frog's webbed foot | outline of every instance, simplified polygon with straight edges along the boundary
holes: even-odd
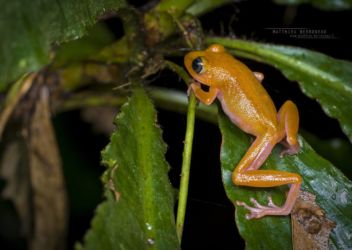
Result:
[[[286,215],[290,212],[287,209],[276,206],[270,196],[268,198],[268,205],[266,206],[260,205],[256,199],[252,198],[250,199],[251,203],[255,206],[252,207],[248,205],[244,202],[239,201],[235,201],[238,206],[242,206],[247,209],[250,213],[246,215],[246,219],[260,218],[265,216],[268,215]]]

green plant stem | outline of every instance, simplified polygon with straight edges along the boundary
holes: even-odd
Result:
[[[195,2],[194,0],[177,0],[179,1],[171,0],[163,0],[165,1],[161,1],[155,8],[156,11],[159,12],[164,12],[162,11],[168,12],[174,16],[174,17],[178,17],[183,14],[185,10]]]
[[[180,243],[182,240],[182,236],[184,224],[187,202],[189,182],[190,173],[190,169],[192,150],[194,132],[195,112],[197,102],[195,96],[192,91],[189,97],[189,101],[187,115],[187,122],[185,138],[184,143],[183,160],[182,164],[180,185],[178,206],[177,213],[176,224],[176,228],[178,236]],[[167,61],[165,65],[178,74],[184,81],[189,86],[191,79],[187,73],[179,66],[171,62]]]
[[[201,16],[209,12],[226,4],[233,2],[232,0],[215,0],[217,1],[211,0],[203,0],[201,1],[194,1],[194,2],[188,9],[187,7],[186,13],[196,16]]]
[[[180,76],[187,85],[188,87],[192,79],[190,77],[186,71],[181,67],[175,63],[174,63],[170,61],[165,60],[164,62],[166,67],[173,71]]]
[[[184,224],[187,202],[189,182],[190,173],[190,169],[192,150],[194,131],[195,115],[196,105],[197,103],[196,98],[193,92],[191,92],[189,98],[188,108],[187,115],[187,121],[185,138],[184,143],[183,160],[182,164],[180,185],[178,206],[177,213],[176,224],[176,228],[179,240],[182,241],[182,236]],[[181,67],[169,61],[164,64],[178,74],[184,81],[189,86],[191,79],[185,70]]]
[[[184,224],[186,210],[187,204],[188,191],[190,172],[191,157],[194,132],[195,112],[196,104],[196,100],[195,96],[192,91],[190,95],[187,116],[187,123],[185,139],[184,146],[182,167],[181,176],[179,196],[176,225],[177,232],[180,242],[181,242]]]
[[[116,107],[120,106],[127,101],[127,94],[123,95],[116,93],[107,93],[103,94],[96,91],[85,91],[71,96],[63,101],[54,104],[54,111],[55,114],[72,110],[93,107],[107,106]],[[185,92],[168,89],[166,88],[155,87],[151,88],[147,88],[148,93],[157,107],[166,110],[183,114],[187,114],[188,104],[188,99]],[[216,105],[212,105],[208,106],[200,103],[197,107],[196,117],[204,121],[216,124],[218,123]]]

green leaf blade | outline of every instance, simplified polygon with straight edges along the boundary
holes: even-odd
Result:
[[[156,113],[151,102],[142,89],[137,89],[127,104],[124,105],[121,112],[116,119],[117,131],[111,136],[111,141],[102,153],[103,161],[108,168],[104,175],[104,181],[107,186],[106,194],[107,200],[98,209],[92,224],[92,228],[86,236],[83,249],[94,249],[98,246],[105,246],[98,249],[179,249],[179,243],[177,237],[173,211],[173,191],[167,176],[169,167],[164,158],[166,147],[161,138],[161,131],[155,124]]]
[[[6,88],[8,83],[16,79],[19,75],[39,69],[50,62],[50,45],[77,39],[81,37],[86,33],[87,29],[97,22],[98,17],[108,11],[116,11],[126,5],[124,0],[82,1],[73,1],[65,0],[61,1],[39,0],[30,1],[22,0],[14,0],[3,4],[0,25],[0,34],[2,34],[0,42],[0,90]]]
[[[326,213],[327,218],[332,220],[337,224],[330,237],[330,247],[334,249],[350,249],[352,245],[350,238],[352,234],[352,182],[346,178],[343,174],[330,163],[316,154],[312,148],[300,137],[301,150],[297,155],[280,158],[279,155],[282,148],[277,146],[261,169],[272,169],[298,173],[302,176],[303,180],[302,189],[312,193],[316,196],[317,203]],[[228,198],[234,203],[238,200],[251,204],[249,201],[250,197],[256,198],[261,204],[266,204],[268,195],[272,196],[275,204],[282,204],[285,200],[285,196],[286,186],[269,189],[251,188],[234,186],[231,179],[231,175],[234,168],[249,147],[250,143],[249,138],[229,121],[222,113],[219,117],[219,123],[223,139],[221,151],[221,159],[223,182]],[[248,249],[288,249],[292,248],[291,237],[291,227],[289,217],[278,217],[270,216],[259,219],[247,220],[244,215],[249,212],[243,208],[236,206],[236,221],[240,234],[245,240]]]
[[[263,203],[267,201],[266,196],[271,195],[275,201],[282,201],[283,199],[280,190],[270,189],[265,189],[265,192],[261,191],[264,189],[255,189],[251,188],[234,186],[231,178],[232,172],[235,166],[240,160],[250,145],[249,137],[247,136],[236,127],[221,113],[219,116],[219,125],[222,135],[221,157],[220,155],[223,182],[227,196],[236,207],[236,216],[235,214],[236,224],[240,234],[246,242],[246,249],[288,249],[292,248],[292,244],[290,242],[290,223],[288,217],[268,217],[258,220],[246,220],[245,215],[248,211],[234,204],[236,200],[249,202],[249,197],[253,197]],[[275,240],[278,239],[286,239],[284,240]],[[274,240],[275,244],[272,244]]]

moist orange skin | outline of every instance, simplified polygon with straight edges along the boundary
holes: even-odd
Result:
[[[244,131],[256,137],[253,143],[244,156],[234,169],[232,176],[233,183],[237,185],[255,187],[273,187],[287,184],[291,185],[285,204],[281,207],[276,206],[269,197],[269,206],[262,206],[252,198],[253,208],[237,200],[237,204],[249,210],[248,218],[259,218],[268,215],[289,215],[298,196],[302,179],[298,174],[273,170],[258,170],[269,155],[276,144],[283,141],[287,148],[283,153],[296,153],[300,150],[297,138],[299,119],[297,107],[293,102],[287,100],[277,112],[272,100],[260,82],[264,78],[261,73],[253,72],[245,65],[226,52],[222,45],[214,44],[203,51],[194,51],[187,54],[184,59],[185,67],[195,81],[189,87],[203,104],[210,105],[218,97],[224,111],[231,121]],[[200,68],[194,69],[192,64],[195,59],[202,62]],[[209,91],[202,90],[201,84],[209,86]]]

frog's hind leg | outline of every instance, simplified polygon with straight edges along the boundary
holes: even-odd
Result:
[[[282,106],[279,111],[277,116],[278,116],[279,127],[282,132],[283,130],[286,138],[286,140],[282,142],[287,148],[287,149],[282,152],[281,155],[282,156],[285,154],[294,154],[298,152],[299,150],[299,144],[297,139],[297,135],[299,126],[299,117],[298,110],[296,106],[292,101],[288,100]]]
[[[293,207],[299,194],[301,184],[302,180],[298,174],[279,171],[265,170],[256,170],[254,171],[247,171],[251,176],[256,175],[257,178],[268,179],[268,174],[272,178],[278,181],[271,183],[273,186],[287,184],[291,184],[285,203],[282,207],[276,206],[269,195],[268,200],[268,205],[266,206],[261,205],[256,199],[250,197],[250,202],[254,205],[249,207],[245,202],[241,201],[236,201],[237,206],[242,206],[247,209],[251,213],[245,215],[247,219],[260,218],[269,215],[277,215],[277,216],[290,214]]]
[[[246,215],[247,219],[258,218],[268,215],[286,215],[290,213],[299,193],[300,185],[302,181],[300,176],[298,174],[274,170],[259,170],[259,169],[270,153],[277,139],[270,133],[263,136],[257,137],[242,159],[236,167],[232,175],[232,180],[236,185],[254,187],[273,187],[287,184],[291,185],[285,204],[281,207],[276,206],[273,202],[270,197],[269,197],[267,206],[262,206],[253,198],[250,199],[254,206],[252,207],[240,201],[237,201],[237,205],[242,206],[249,210],[250,214]]]

